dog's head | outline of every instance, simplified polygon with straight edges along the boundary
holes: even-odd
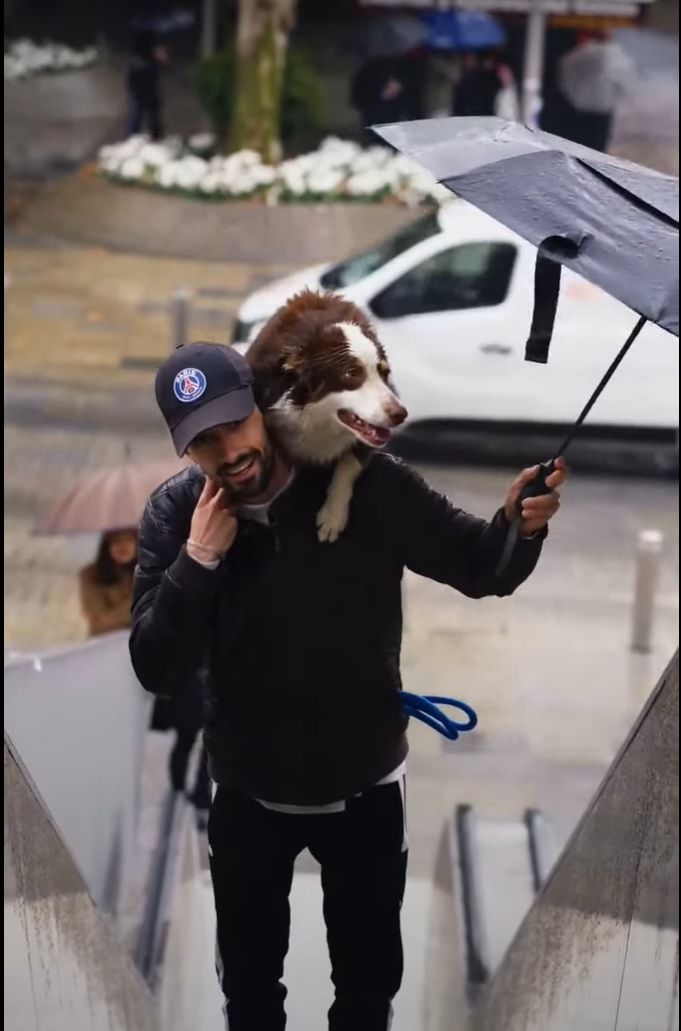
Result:
[[[393,385],[387,356],[370,321],[358,307],[336,295],[306,291],[288,302],[272,320],[271,332],[279,353],[279,366],[285,385],[275,407],[299,413],[310,430],[328,428],[334,423],[343,430],[349,443],[354,439],[373,448],[383,447],[389,440],[392,430],[404,422],[408,413],[399,400]],[[258,347],[254,346],[256,369]]]

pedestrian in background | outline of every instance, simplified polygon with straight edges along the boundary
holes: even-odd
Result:
[[[515,84],[510,66],[500,60],[499,56],[492,50],[480,53],[474,52],[464,55],[462,74],[454,90],[452,108],[452,114],[456,116],[484,116],[517,117],[517,104],[513,106],[509,104],[510,95],[515,95]]]
[[[131,57],[128,68],[127,85],[129,104],[129,112],[127,126],[127,136],[134,135],[147,131],[153,140],[157,140],[163,138],[162,102],[160,85],[161,67],[169,62],[166,48],[159,44],[154,34],[150,31],[139,31],[134,38]]]
[[[130,628],[133,576],[137,555],[138,534],[134,527],[104,533],[101,537],[96,560],[79,571],[79,581],[82,612],[87,623],[89,637]]]
[[[635,66],[622,49],[606,31],[580,32],[575,47],[563,56],[558,66],[557,77],[558,88],[569,109],[562,134],[573,141],[600,151],[607,152],[615,109],[630,88],[635,77]]]
[[[366,130],[370,125],[399,121],[408,117],[407,112],[408,97],[402,68],[397,58],[380,56],[367,61],[358,71],[352,80],[350,97],[351,103],[359,113],[366,142],[375,144],[375,138]]]

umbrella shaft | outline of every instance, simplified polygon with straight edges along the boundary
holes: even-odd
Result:
[[[635,340],[647,322],[647,318],[642,315],[623,346],[611,364],[587,402],[568,435],[558,450],[555,457],[563,456],[568,447],[611,378]]]

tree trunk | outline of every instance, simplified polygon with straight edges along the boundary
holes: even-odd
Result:
[[[297,0],[240,0],[236,44],[235,83],[235,101],[230,143],[234,150],[248,148],[257,151],[265,162],[276,162],[281,158],[280,125],[281,93],[288,35],[293,25]]]

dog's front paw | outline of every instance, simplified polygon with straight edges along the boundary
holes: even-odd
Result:
[[[318,539],[322,542],[334,543],[346,527],[348,521],[349,505],[331,501],[327,501],[317,514]]]

